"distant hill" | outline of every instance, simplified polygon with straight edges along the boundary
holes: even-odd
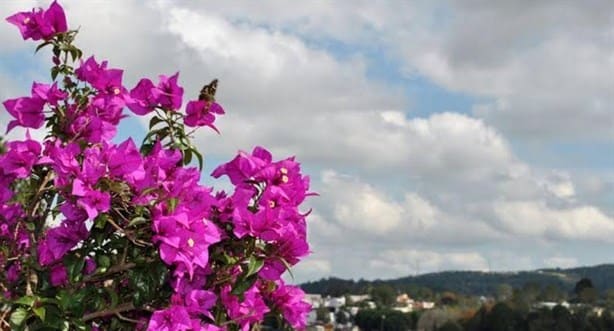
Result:
[[[515,288],[519,288],[528,283],[538,284],[542,287],[553,285],[564,291],[571,292],[577,281],[583,278],[590,278],[597,289],[602,292],[608,289],[614,289],[614,263],[594,266],[565,269],[541,269],[533,271],[507,272],[450,271],[411,276],[396,279],[368,281],[364,280],[355,281],[336,278],[330,278],[312,282],[308,282],[301,285],[302,289],[308,293],[313,293],[336,296],[351,293],[366,293],[371,286],[381,284],[388,284],[399,290],[415,287],[427,287],[435,291],[451,291],[468,295],[494,295],[499,284],[508,284]]]

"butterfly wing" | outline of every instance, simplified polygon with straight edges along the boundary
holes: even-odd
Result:
[[[214,102],[215,100],[215,94],[217,90],[218,83],[218,79],[214,79],[208,84],[203,87],[200,92],[199,97],[198,99],[201,100],[210,102]]]

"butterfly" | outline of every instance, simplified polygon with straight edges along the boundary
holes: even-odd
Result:
[[[210,83],[204,86],[201,90],[198,99],[204,101],[210,102],[214,102],[215,100],[215,94],[217,90],[218,83],[218,79],[213,79]]]

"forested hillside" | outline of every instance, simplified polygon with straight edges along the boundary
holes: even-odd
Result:
[[[532,271],[508,272],[449,271],[412,276],[395,279],[370,281],[362,280],[357,281],[334,278],[322,279],[318,281],[305,283],[300,286],[308,293],[316,293],[335,296],[351,293],[367,293],[372,286],[384,284],[390,285],[399,291],[414,292],[422,288],[427,288],[434,291],[449,291],[469,295],[495,295],[498,287],[502,284],[507,284],[515,288],[519,288],[527,284],[536,284],[542,287],[549,285],[555,286],[563,291],[571,292],[576,282],[582,278],[588,278],[592,280],[595,287],[598,291],[602,292],[608,289],[614,289],[614,264],[607,264],[588,267],[582,267],[567,269],[543,269]]]

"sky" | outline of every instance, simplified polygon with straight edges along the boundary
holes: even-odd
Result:
[[[222,133],[199,132],[195,140],[206,154],[205,184],[227,189],[228,185],[207,177],[216,165],[232,158],[238,150],[249,151],[258,144],[271,150],[277,159],[295,155],[311,178],[312,188],[320,196],[311,198],[303,210],[313,209],[308,219],[308,238],[313,254],[294,268],[295,283],[327,277],[382,279],[447,270],[505,271],[613,263],[614,242],[614,1],[564,1],[258,1],[62,1],[71,27],[81,29],[76,43],[88,54],[125,70],[124,83],[131,89],[140,78],[178,72],[187,97],[195,98],[202,85],[217,77],[220,81],[217,98],[228,113],[215,123]],[[35,43],[22,41],[16,27],[0,23],[0,100],[27,95],[32,80],[49,82],[47,53],[34,54]],[[36,6],[47,7],[49,1],[0,1],[0,17]],[[117,140],[143,137],[146,123],[131,117],[123,123]],[[0,124],[6,124],[10,116],[0,108]],[[15,130],[8,138],[23,138],[23,132]]]

